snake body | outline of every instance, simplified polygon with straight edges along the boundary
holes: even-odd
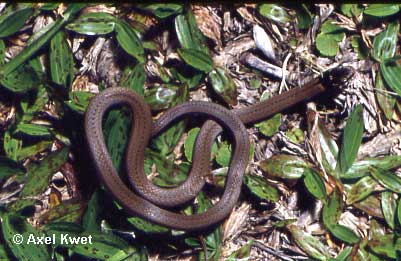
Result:
[[[132,91],[124,88],[109,88],[94,97],[90,102],[85,115],[85,131],[90,153],[93,159],[97,174],[107,189],[130,215],[136,215],[155,223],[172,228],[182,230],[199,230],[212,225],[224,219],[231,211],[237,202],[241,189],[242,179],[248,163],[249,143],[248,135],[244,125],[260,121],[295,104],[321,93],[327,89],[320,79],[315,79],[300,88],[295,88],[254,105],[238,109],[230,110],[211,102],[194,101],[183,103],[167,111],[157,120],[152,122],[150,108],[143,99]],[[193,166],[185,182],[176,188],[166,189],[158,187],[148,180],[144,171],[144,151],[151,138],[156,136],[174,121],[182,118],[187,115],[196,116],[205,116],[211,119],[206,121],[199,133],[195,143],[193,155]],[[218,203],[204,213],[189,215],[180,214],[164,209],[182,204],[194,198],[202,188],[205,182],[205,176],[210,173],[210,160],[211,148],[217,136],[221,133],[225,128],[233,141],[233,153],[226,180],[225,190]],[[116,105],[128,105],[132,111],[132,124],[126,159],[127,174],[134,191],[129,188],[119,177],[113,165],[104,141],[102,126],[102,120],[107,110]]]

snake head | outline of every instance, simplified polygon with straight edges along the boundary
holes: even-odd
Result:
[[[323,73],[323,82],[324,82],[334,87],[340,88],[344,85],[351,79],[355,72],[353,68],[349,66],[338,66],[338,67],[328,70]]]

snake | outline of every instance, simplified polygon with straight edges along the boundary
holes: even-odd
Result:
[[[293,88],[271,98],[252,105],[230,110],[216,103],[203,101],[190,101],[182,103],[164,112],[162,116],[153,121],[150,108],[142,96],[127,88],[113,87],[107,88],[91,99],[85,113],[84,122],[85,134],[90,154],[98,177],[107,190],[129,215],[137,216],[151,222],[173,229],[184,231],[194,231],[204,229],[223,221],[232,211],[239,199],[244,175],[248,164],[250,144],[246,126],[263,120],[298,103],[309,99],[328,90],[321,77],[318,77],[300,87]],[[187,178],[181,185],[173,188],[163,188],[154,184],[147,178],[144,169],[145,150],[151,139],[161,134],[169,125],[188,116],[206,118],[195,141],[193,153],[192,166]],[[204,212],[190,215],[174,212],[171,208],[184,204],[195,198],[206,182],[205,180],[210,171],[211,148],[216,139],[224,131],[233,143],[232,155],[227,173],[224,191],[218,202]],[[121,178],[114,167],[105,142],[102,126],[103,119],[108,110],[116,106],[128,106],[132,113],[131,125],[125,161],[130,188]]]

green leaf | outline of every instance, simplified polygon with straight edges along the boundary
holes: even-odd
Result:
[[[355,160],[357,156],[360,144],[361,144],[364,127],[363,120],[363,109],[362,105],[357,105],[351,113],[347,121],[344,131],[342,142],[341,150],[339,156],[339,164],[338,164],[340,172],[345,173],[351,167]]]
[[[79,91],[75,91],[73,92],[69,92],[69,100],[65,102],[68,107],[74,111],[80,114],[84,114],[89,103],[91,98],[96,94],[94,94],[89,92]]]
[[[387,30],[384,31],[375,36],[373,43],[373,58],[380,62],[393,57],[395,53],[396,50],[397,36],[400,28],[399,23],[396,23],[392,22],[394,23],[389,23]]]
[[[297,179],[303,176],[307,168],[309,168],[308,164],[301,158],[295,156],[287,155],[281,154],[283,155],[275,155],[268,159],[261,162],[260,166],[269,176],[278,178],[289,179]]]
[[[341,174],[340,178],[347,179],[353,179],[363,177],[370,174],[370,167],[375,167],[379,168],[383,170],[389,170],[393,169],[398,168],[401,166],[401,156],[397,155],[392,155],[390,156],[381,157],[373,158],[366,158],[362,160],[355,162],[345,174]]]
[[[157,3],[153,4],[139,4],[138,7],[145,10],[149,11],[155,15],[157,17],[163,19],[173,15],[182,13],[183,9],[183,5],[182,4],[170,3],[167,4],[163,3]]]
[[[374,252],[379,255],[389,258],[396,259],[397,255],[396,253],[397,249],[400,250],[401,241],[400,238],[396,239],[394,234],[386,234],[388,235],[381,236],[368,241],[368,247]]]
[[[83,227],[86,232],[95,232],[100,231],[100,218],[99,216],[102,211],[103,207],[101,196],[101,191],[97,189],[92,195],[88,203],[85,213],[83,217],[82,224]]]
[[[401,178],[398,177],[395,173],[374,167],[370,167],[370,174],[382,185],[388,189],[393,191],[396,193],[400,193],[401,189]]]
[[[395,4],[370,4],[364,11],[365,14],[370,15],[376,17],[383,17],[392,15],[398,13],[400,9],[399,5]]]
[[[325,184],[322,178],[317,171],[316,171],[312,168],[307,168],[304,174],[304,183],[308,191],[316,198],[325,202],[327,201],[327,194]]]
[[[0,82],[4,87],[13,92],[18,93],[22,93],[26,92],[35,88],[39,85],[39,79],[36,73],[33,68],[29,65],[23,64],[15,70],[6,75],[0,75]],[[3,67],[4,70],[10,62]],[[16,59],[15,57],[12,61]]]
[[[116,23],[116,36],[117,40],[123,49],[129,54],[135,58],[141,63],[145,63],[144,49],[140,40],[134,28],[124,21],[120,20]]]
[[[256,124],[255,125],[264,136],[270,137],[278,131],[281,124],[282,116],[280,113],[277,113],[269,119],[258,123]]]
[[[298,24],[298,28],[301,29],[308,29],[310,26],[312,22],[312,15],[311,13],[305,4],[300,4],[302,5],[297,5],[295,9],[297,16]]]
[[[333,192],[329,199],[328,204],[324,205],[323,210],[322,216],[324,225],[329,228],[330,227],[337,224],[339,220],[342,213],[343,206],[342,205],[342,200],[341,200],[339,192],[335,191],[333,191]]]
[[[21,197],[33,196],[41,193],[48,187],[50,177],[66,162],[68,155],[69,149],[65,148],[49,155],[43,160],[39,164],[31,163],[28,167],[27,181],[26,181],[23,189],[20,194]]]
[[[319,34],[316,39],[316,47],[322,55],[332,57],[336,55],[339,50],[338,42],[333,34]]]
[[[340,8],[342,13],[347,16],[351,18],[355,17],[354,16],[358,17],[361,14],[362,10],[359,4],[341,4]]]
[[[17,160],[18,154],[22,146],[22,140],[12,137],[9,131],[7,131],[4,133],[3,142],[4,150],[7,156],[8,157],[13,160]]]
[[[0,39],[0,66],[3,66],[5,63],[5,59],[6,55],[5,57],[6,47],[4,41]]]
[[[22,166],[16,162],[8,158],[4,157],[0,157],[0,181],[1,181],[6,178],[15,175],[23,175],[25,172],[23,166]]]
[[[73,58],[72,53],[70,49],[64,32],[60,31],[53,37],[50,43],[50,63],[51,77],[53,82],[64,87],[69,88],[72,83],[74,72]]]
[[[38,113],[46,104],[49,100],[48,94],[46,90],[43,85],[39,85],[36,94],[31,96],[32,95],[27,95],[22,99],[20,104],[23,111],[23,115],[21,121],[22,122],[29,122],[33,119],[34,115]]]
[[[14,133],[17,134],[22,134],[30,136],[37,137],[48,138],[52,136],[52,133],[48,126],[33,124],[25,123],[21,123],[19,124],[18,124],[16,129]]]
[[[321,242],[316,238],[305,232],[294,225],[290,225],[288,226],[287,226],[296,244],[311,257],[316,259],[319,260],[327,260],[330,256],[329,249]]]
[[[146,73],[144,68],[144,64],[138,63],[132,68],[131,66],[127,66],[124,70],[124,71],[119,83],[120,86],[125,87],[131,89],[141,96],[144,96],[144,86],[146,79]]]
[[[43,31],[39,37],[38,37],[27,46],[15,57],[9,62],[2,67],[2,75],[7,76],[8,74],[16,69],[29,59],[41,48],[59,31],[62,26],[66,23],[78,12],[87,4],[75,3],[74,4],[70,4],[64,13],[62,17],[58,18],[55,22],[49,24],[44,34]]]
[[[398,202],[397,212],[398,222],[400,226],[401,224],[401,199],[399,199]]]
[[[40,216],[40,223],[47,224],[45,223],[54,222],[80,222],[81,219],[86,206],[81,202],[75,203],[77,202],[69,201],[71,202],[66,201],[68,202],[63,202],[60,204],[56,206],[51,208],[51,209]]]
[[[230,163],[231,157],[231,147],[227,142],[223,142],[219,144],[219,148],[216,155],[216,161],[220,166],[224,167],[228,167]]]
[[[332,34],[334,35],[342,32],[343,30],[341,27],[336,24],[335,25],[335,21],[331,19],[328,19],[322,24],[320,30],[321,34]]]
[[[33,14],[33,10],[32,6],[24,4],[18,4],[16,5],[10,5],[5,9],[0,17],[0,38],[4,38],[9,36],[15,33],[22,28],[25,23],[29,17]]]
[[[138,229],[143,231],[147,233],[165,233],[169,231],[169,229],[165,227],[152,223],[149,222],[141,218],[137,217],[130,217],[126,219],[128,222]]]
[[[211,72],[213,69],[213,62],[210,56],[209,56],[202,52],[195,49],[178,49],[177,51],[180,56],[185,62],[186,63],[194,68],[204,72],[207,73]]]
[[[57,8],[60,4],[58,3],[45,3],[38,9],[46,11],[51,11]]]
[[[25,146],[19,149],[16,158],[16,160],[19,161],[23,160],[29,157],[32,157],[45,150],[50,148],[53,143],[53,141],[49,140],[45,141],[41,141],[36,143],[32,145]]]
[[[30,235],[38,237],[41,236],[36,229],[35,229],[20,216],[13,214],[3,214],[1,220],[3,236],[9,248],[18,260],[30,260],[35,261],[46,260],[50,260],[50,256],[48,252],[46,244],[39,244],[27,243]],[[16,244],[14,240],[21,239],[21,244]]]
[[[259,176],[249,174],[244,176],[244,182],[245,184],[253,195],[257,196],[259,199],[269,201],[276,202],[279,200],[280,196],[278,190],[274,187],[268,183],[267,183],[265,179]]]
[[[353,204],[353,206],[362,211],[366,213],[371,216],[379,218],[384,219],[383,212],[382,214],[381,208],[380,201],[375,195],[371,195],[366,198],[360,201]]]
[[[361,178],[359,181],[352,185],[351,189],[350,190],[347,195],[347,204],[352,204],[365,198],[375,191],[379,185],[377,181],[369,176],[368,176]]]
[[[286,23],[291,21],[290,17],[284,8],[278,5],[274,4],[261,4],[258,8],[259,13],[269,19],[275,22],[280,23]]]
[[[335,173],[336,176],[337,174],[335,171],[337,164],[338,152],[339,150],[337,144],[332,137],[326,126],[320,121],[318,121],[318,124],[316,130],[318,137],[321,149],[322,149],[322,163],[325,169],[328,173]]]
[[[108,34],[114,31],[116,24],[116,18],[112,15],[108,13],[102,12],[93,12],[89,13],[84,13],[77,19],[73,22],[68,24],[66,28],[75,32],[86,35],[101,35]]]
[[[197,26],[196,21],[190,9],[188,9],[187,15],[180,15],[176,16],[175,21],[175,28],[178,39],[182,48],[189,49],[194,49],[203,52],[208,55],[209,54],[209,50],[207,47],[205,39],[203,35]]]
[[[397,201],[392,192],[391,192],[386,191],[381,193],[381,203],[383,214],[385,218],[386,222],[391,229],[394,229],[395,225],[396,214],[397,206]]]
[[[375,88],[377,91],[375,94],[380,107],[388,120],[391,120],[394,111],[394,107],[396,102],[396,98],[392,95],[388,94],[382,76],[381,71],[376,74],[375,84]]]
[[[332,225],[329,227],[328,228],[331,233],[337,238],[344,242],[345,242],[349,244],[355,244],[359,242],[360,238],[350,229],[349,228],[342,225],[336,224],[337,225]]]
[[[401,96],[401,78],[398,76],[401,75],[401,66],[396,62],[387,62],[385,61],[380,64],[380,69],[383,77],[385,81],[388,85],[393,91],[397,92],[398,95]]]
[[[339,253],[335,259],[337,261],[347,261],[348,256],[352,253],[353,248],[350,246],[345,247],[340,253]]]
[[[236,105],[237,103],[237,91],[236,86],[233,80],[229,74],[228,73],[228,72],[221,68],[216,68],[209,72],[208,76],[214,91],[228,104],[232,105]]]

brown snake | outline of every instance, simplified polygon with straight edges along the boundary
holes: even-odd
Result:
[[[153,122],[149,107],[142,98],[126,88],[109,88],[99,94],[92,99],[85,114],[85,131],[91,155],[98,175],[107,189],[129,214],[138,216],[161,225],[180,230],[197,230],[205,228],[222,220],[231,212],[237,201],[240,194],[243,176],[248,163],[249,143],[248,135],[244,125],[260,121],[295,104],[324,92],[327,89],[320,78],[311,81],[300,88],[295,88],[262,102],[244,108],[229,110],[219,105],[210,102],[194,101],[181,104],[167,111],[157,120]],[[213,120],[207,120],[202,127],[195,143],[191,171],[186,181],[178,187],[169,189],[160,188],[147,179],[144,169],[144,151],[150,139],[161,133],[170,123],[188,114],[206,116]],[[223,130],[222,126],[228,131],[233,141],[234,148],[225,186],[225,190],[218,203],[204,213],[189,215],[180,214],[163,209],[162,207],[170,207],[182,204],[194,198],[202,188],[205,182],[205,176],[210,173],[210,161],[211,148],[216,138]],[[129,143],[127,148],[126,163],[127,173],[131,184],[134,188],[134,192],[120,179],[113,165],[104,141],[102,126],[102,119],[107,110],[114,105],[128,105],[132,111],[132,123]]]

